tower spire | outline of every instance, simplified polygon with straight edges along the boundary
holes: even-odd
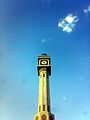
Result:
[[[51,74],[51,69],[50,56],[48,56],[48,55],[44,53],[39,56],[38,57],[38,67],[37,65],[38,70],[39,82],[39,88],[38,103],[38,113],[35,115],[34,120],[54,120],[54,116],[51,112],[50,99],[50,90],[49,81],[49,77]]]

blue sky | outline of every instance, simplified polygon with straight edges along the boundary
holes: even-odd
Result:
[[[75,1],[71,0],[67,1],[63,0],[20,0],[0,0],[0,120],[33,120],[34,116],[37,112],[38,96],[38,87],[39,83],[37,71],[37,56],[45,52],[51,56],[52,74],[50,78],[51,102],[52,113],[54,113],[56,120],[60,119],[63,120],[90,120],[90,11],[86,12],[83,11],[88,10],[90,4],[90,0],[81,0]],[[58,23],[70,14],[76,15],[79,19],[75,26],[70,33],[62,30],[62,28],[58,27]]]

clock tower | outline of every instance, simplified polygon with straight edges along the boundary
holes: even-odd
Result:
[[[51,112],[50,99],[50,90],[49,81],[49,77],[51,74],[51,67],[50,56],[49,56],[46,54],[40,54],[42,55],[38,56],[38,67],[37,65],[39,80],[39,88],[38,103],[38,113],[35,115],[34,120],[54,120],[54,116]]]

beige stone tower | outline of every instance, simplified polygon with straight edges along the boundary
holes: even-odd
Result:
[[[38,113],[35,115],[34,120],[54,120],[54,116],[51,112],[50,103],[50,94],[49,81],[49,77],[51,74],[51,67],[50,60],[50,56],[49,56],[46,54],[40,54],[42,55],[38,56],[38,68],[37,66],[38,70],[39,82],[39,88],[38,103]]]

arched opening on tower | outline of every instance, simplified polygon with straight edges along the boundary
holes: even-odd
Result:
[[[45,113],[43,116],[42,114],[42,119],[40,120],[47,120],[46,117]]]

